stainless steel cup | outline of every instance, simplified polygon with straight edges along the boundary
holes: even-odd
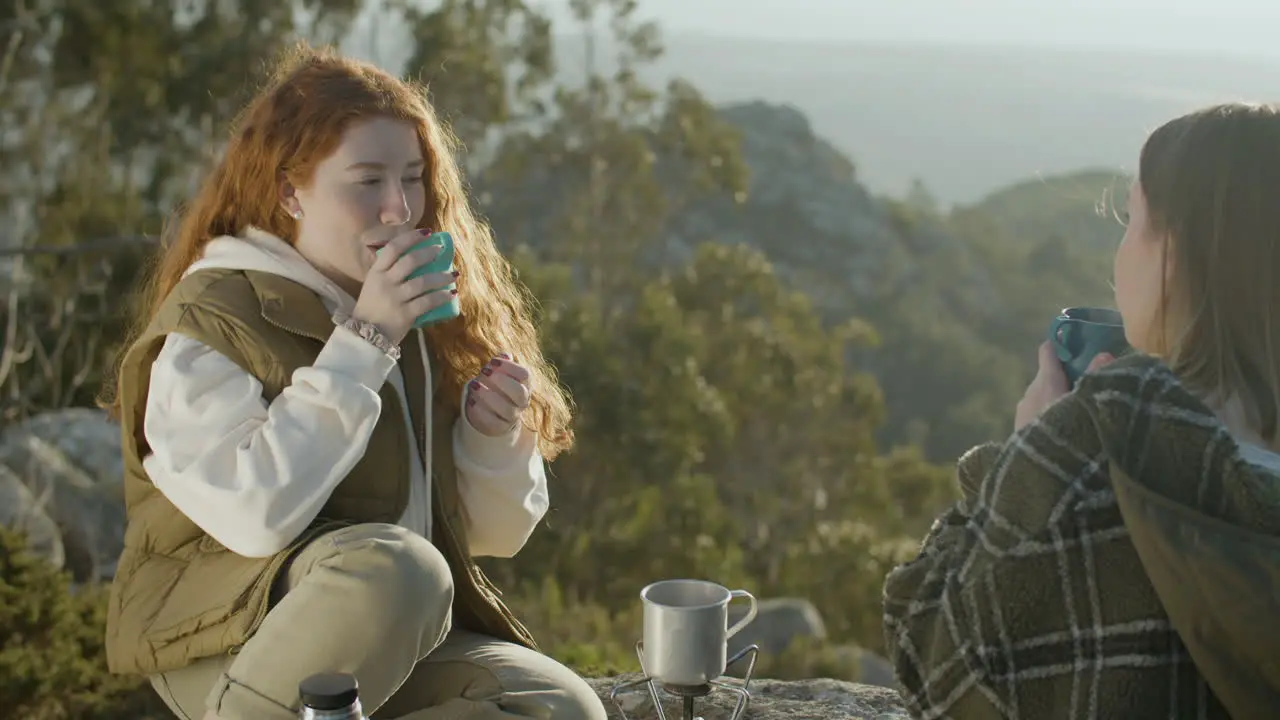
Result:
[[[641,591],[644,615],[643,644],[645,672],[659,683],[678,686],[696,686],[710,683],[724,674],[727,664],[727,641],[752,621],[757,615],[757,600],[745,590],[730,590],[712,582],[688,579],[657,581]],[[750,604],[747,614],[730,629],[727,624],[729,602],[737,598],[746,599]]]

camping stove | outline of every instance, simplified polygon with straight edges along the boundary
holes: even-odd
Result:
[[[759,651],[758,646],[750,645],[728,659],[726,666],[730,666],[747,657],[746,669],[741,684],[731,683],[723,676],[704,684],[694,685],[681,685],[664,682],[650,675],[646,665],[642,641],[637,643],[636,650],[641,666],[643,677],[614,687],[609,696],[621,714],[623,720],[630,720],[618,696],[630,690],[645,686],[655,709],[656,717],[660,720],[668,720],[661,701],[664,694],[676,697],[682,706],[681,720],[704,720],[695,713],[699,699],[708,697],[717,690],[726,691],[737,695],[737,701],[729,720],[741,720],[748,706],[751,698],[748,688]]]

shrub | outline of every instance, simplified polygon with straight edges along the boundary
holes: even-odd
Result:
[[[101,587],[71,588],[69,577],[26,550],[24,537],[10,530],[0,527],[0,649],[0,707],[5,708],[5,716],[19,720],[169,720],[172,716],[144,679],[111,675],[106,671],[105,645],[106,590]]]

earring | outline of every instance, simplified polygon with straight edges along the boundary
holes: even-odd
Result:
[[[303,215],[301,210],[296,210],[292,212],[292,217],[296,220],[302,219]]]

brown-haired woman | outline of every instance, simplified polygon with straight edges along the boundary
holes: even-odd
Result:
[[[296,717],[299,681],[314,672],[345,671],[357,676],[365,710],[381,718],[605,718],[603,706],[583,680],[541,653],[471,558],[516,555],[549,506],[544,461],[570,446],[568,399],[539,349],[524,296],[486,228],[469,210],[450,137],[418,88],[364,63],[300,46],[283,60],[273,78],[244,111],[219,162],[185,212],[150,281],[148,302],[120,365],[112,406],[122,422],[129,526],[111,597],[107,648],[112,671],[144,674],[179,717],[255,720]],[[456,244],[455,271],[407,277],[434,257],[436,249],[409,250],[433,229],[451,232]],[[418,331],[414,318],[457,297],[462,316]]]
[[[1115,296],[1134,353],[1121,359],[1100,358],[1072,391],[1049,346],[1041,346],[1039,371],[1015,412],[1015,433],[1002,445],[979,446],[959,460],[962,499],[935,523],[918,558],[889,574],[885,589],[886,638],[909,709],[915,717],[1068,719],[1269,718],[1280,709],[1280,627],[1274,621],[1280,565],[1280,108],[1231,103],[1174,119],[1151,134],[1141,152],[1138,176],[1128,196],[1127,228],[1114,260]]]

